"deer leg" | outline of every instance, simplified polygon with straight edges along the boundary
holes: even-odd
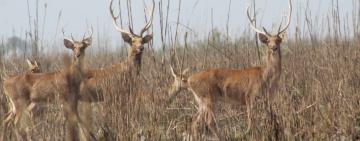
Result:
[[[69,141],[74,141],[79,140],[78,135],[78,131],[76,127],[77,127],[77,120],[78,120],[76,116],[77,104],[76,100],[67,100],[63,105],[65,118],[66,122],[66,140]]]
[[[252,101],[249,97],[246,105],[247,111],[247,128],[244,134],[246,134],[250,132],[252,126],[251,117],[251,111],[253,108],[253,99]]]
[[[203,118],[205,110],[206,110],[205,103],[203,103],[203,100],[198,97],[198,96],[195,92],[194,90],[191,90],[194,95],[196,101],[198,105],[199,106],[197,115],[193,120],[191,128],[192,135],[194,139],[194,140],[198,140],[199,139],[198,136],[199,138],[198,130],[200,129],[198,129],[200,122]]]
[[[218,132],[217,127],[215,120],[214,110],[213,112],[212,107],[213,106],[208,106],[208,107],[206,111],[205,119],[206,123],[208,129],[210,130],[211,134],[215,136],[216,140],[219,140]]]
[[[10,102],[12,105],[12,110],[7,113],[5,119],[4,123],[6,126],[10,126],[9,125],[13,120],[15,125],[16,124],[17,124],[21,118],[22,114],[25,109],[26,105],[29,105],[30,102],[28,100],[24,99],[20,99],[12,100],[10,98]]]
[[[84,125],[79,115],[78,108],[78,103],[77,99],[73,98],[73,99],[66,101],[64,105],[65,116],[68,124],[67,123],[68,132],[67,130],[68,135],[67,136],[67,140],[79,140],[79,131],[77,127],[79,126],[80,128],[81,133],[85,135],[86,140],[96,140],[94,136],[88,129],[86,125],[84,127]]]
[[[87,140],[91,140],[91,136],[92,138],[93,136],[90,131],[91,131],[92,127],[92,116],[91,111],[92,113],[91,104],[92,103],[86,102],[81,102],[80,106],[80,110],[81,114],[78,115],[80,121],[79,122],[81,129],[82,127],[83,125],[84,129],[82,129],[85,133],[83,133],[88,135],[86,135]]]
[[[33,115],[33,110],[36,105],[36,103],[35,102],[31,102],[30,104],[26,109],[27,112],[31,119],[32,119],[34,114]]]
[[[199,139],[199,135],[198,130],[200,122],[203,116],[203,112],[202,111],[198,111],[197,115],[193,120],[191,128],[193,129],[191,129],[192,131],[192,135],[195,140],[198,140]]]
[[[26,140],[26,133],[19,124],[18,122],[20,121],[22,112],[25,108],[19,104],[10,100],[12,105],[12,110],[7,113],[5,119],[3,123],[3,127],[5,128],[9,128],[10,124],[13,123],[15,128],[14,127],[14,131],[13,129],[15,135],[18,141],[19,140]]]
[[[12,99],[10,98],[9,97],[10,104],[8,104],[12,106],[8,106],[12,108],[11,109],[5,116],[5,118],[4,123],[3,121],[5,127],[8,127],[11,121],[14,120],[17,110],[17,108]]]
[[[9,111],[5,116],[5,119],[3,123],[4,125],[4,127],[9,127],[10,123],[11,123],[11,120],[13,120],[15,116],[14,112],[13,111]]]

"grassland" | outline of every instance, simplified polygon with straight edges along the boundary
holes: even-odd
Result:
[[[327,35],[317,38],[296,32],[282,44],[282,72],[279,86],[276,92],[276,97],[273,103],[269,103],[261,97],[257,98],[251,119],[255,125],[249,134],[242,134],[246,127],[246,115],[243,107],[238,107],[226,104],[217,109],[217,123],[223,137],[227,140],[360,140],[360,36],[355,32],[353,36],[346,32],[341,35],[328,25],[331,30]],[[94,133],[104,132],[107,140],[139,140],[143,138],[156,141],[165,140],[181,140],[190,132],[191,120],[196,111],[197,106],[191,93],[186,90],[182,91],[170,105],[164,103],[168,97],[167,91],[173,81],[168,64],[173,63],[178,70],[187,67],[191,68],[189,74],[212,68],[229,68],[240,69],[262,64],[265,48],[261,45],[258,49],[252,34],[245,33],[234,39],[227,39],[225,33],[213,30],[206,39],[190,38],[188,42],[180,41],[181,43],[163,44],[164,50],[157,48],[146,48],[143,56],[140,76],[131,81],[124,81],[121,75],[114,74],[114,78],[105,82],[102,86],[106,92],[104,102],[91,104],[92,113],[87,113],[86,118],[92,120]],[[36,140],[64,140],[64,119],[59,101],[54,103],[41,105],[36,110],[39,114],[32,119],[22,119],[30,131],[32,138]],[[88,67],[97,68],[119,62],[126,58],[126,47],[122,48],[113,52],[92,52],[86,55]],[[20,55],[6,58],[2,63],[1,71],[9,75],[16,75],[26,71],[26,64]],[[45,72],[59,69],[62,65],[61,59],[45,54],[39,56],[39,61]],[[4,94],[1,81],[0,96],[0,114],[1,118],[9,109],[8,100]],[[14,140],[16,136],[13,131],[14,127],[6,128],[1,127],[5,140]],[[86,103],[81,103],[80,108]],[[356,25],[352,29],[358,29]],[[92,45],[99,48],[100,46]]]

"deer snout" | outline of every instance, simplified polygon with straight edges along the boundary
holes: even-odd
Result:
[[[271,49],[274,51],[277,51],[278,47],[277,46],[273,46]]]
[[[138,48],[136,49],[138,53],[141,53],[144,49],[144,47],[140,47],[142,48]]]
[[[277,51],[279,47],[279,46],[275,44],[270,46],[269,46],[272,51]]]

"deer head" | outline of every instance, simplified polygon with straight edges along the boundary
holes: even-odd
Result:
[[[263,26],[263,31],[259,29],[257,29],[253,22],[255,19],[250,17],[249,7],[247,7],[247,15],[250,22],[250,25],[253,30],[257,33],[259,34],[259,38],[261,42],[265,44],[269,49],[267,50],[271,52],[271,53],[278,52],[280,48],[280,44],[282,43],[284,36],[285,31],[287,30],[290,24],[291,18],[292,9],[292,5],[291,0],[289,0],[289,7],[287,23],[284,29],[281,29],[281,23],[276,34],[270,34]]]
[[[64,43],[65,47],[72,50],[73,52],[73,59],[74,61],[78,61],[79,59],[84,57],[85,55],[85,49],[89,46],[91,45],[92,41],[92,35],[93,33],[91,29],[91,33],[89,37],[85,37],[85,35],[84,35],[82,40],[80,41],[75,40],[71,35],[71,39],[65,38],[64,39]]]
[[[32,61],[28,59],[25,61],[27,61],[29,68],[30,72],[33,73],[41,73],[42,72],[40,67],[36,60]]]
[[[187,84],[188,77],[186,75],[189,70],[189,68],[186,69],[182,71],[183,72],[179,74],[175,72],[172,66],[170,64],[170,69],[173,77],[174,79],[174,81],[169,91],[169,94],[172,95],[174,95],[183,89],[186,89],[188,86],[188,82]],[[172,97],[174,96],[170,96]]]
[[[110,13],[111,15],[113,20],[113,24],[116,30],[121,33],[123,40],[131,46],[129,53],[130,57],[131,56],[141,55],[144,49],[144,45],[152,40],[153,36],[152,34],[148,34],[144,36],[143,35],[150,27],[152,23],[153,19],[155,4],[154,0],[151,2],[153,3],[150,20],[149,20],[141,31],[140,34],[136,34],[134,33],[132,28],[129,26],[129,31],[127,31],[118,26],[117,21],[117,19],[118,17],[114,15],[112,7],[113,0],[110,0],[110,7],[109,5]]]
[[[175,72],[172,66],[170,64],[170,67],[171,73],[174,78],[173,84],[171,86],[168,92],[169,97],[167,101],[164,103],[167,105],[169,105],[181,90],[189,88],[188,87],[188,76],[186,76],[186,74],[189,70],[189,68],[186,69],[182,71],[183,72],[179,74]]]

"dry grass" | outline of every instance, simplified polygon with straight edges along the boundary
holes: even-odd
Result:
[[[242,108],[225,105],[219,110],[217,122],[223,136],[228,140],[323,140],[358,139],[359,135],[360,101],[359,93],[360,77],[360,49],[359,42],[355,39],[350,41],[332,42],[320,42],[315,45],[306,41],[300,42],[289,40],[282,45],[283,62],[283,70],[276,100],[270,106],[263,99],[259,98],[254,109],[253,120],[255,127],[249,135],[241,135],[246,125]],[[181,140],[184,133],[188,133],[192,115],[196,113],[196,106],[192,94],[188,91],[183,91],[171,105],[164,105],[163,101],[167,99],[167,90],[172,81],[167,65],[162,65],[159,57],[152,58],[151,52],[147,51],[144,56],[141,76],[135,79],[136,83],[125,81],[117,77],[104,83],[104,87],[106,91],[105,102],[92,104],[94,132],[101,128],[108,129],[112,139],[121,140],[137,140],[141,135],[150,140]],[[201,41],[190,43],[184,54],[179,53],[180,58],[185,55],[184,65],[192,68],[191,74],[205,69],[221,67],[230,68],[243,68],[251,66],[257,60],[256,51],[252,41],[240,40],[226,43],[220,39],[211,43],[222,49],[223,53],[209,46],[209,44]],[[62,140],[64,136],[64,119],[58,103],[39,106],[40,115],[31,120],[32,124],[28,125],[32,131],[32,137],[37,139],[52,140]],[[1,106],[0,115],[4,115],[8,109],[6,97],[2,94],[0,98]],[[5,140],[12,140],[14,136],[10,129],[5,129]],[[94,57],[88,56],[89,63],[93,62]],[[43,59],[41,63],[50,63]],[[184,49],[179,47],[179,52]],[[27,68],[24,64],[21,68]],[[160,53],[154,56],[161,56]],[[227,53],[232,55],[222,55]],[[97,58],[97,60],[106,58]]]
[[[270,104],[260,97],[256,100],[252,118],[254,127],[250,133],[245,135],[242,134],[246,127],[245,116],[243,108],[224,104],[221,108],[217,109],[217,123],[223,137],[227,140],[360,140],[360,84],[360,36],[356,35],[351,38],[343,38],[339,36],[320,37],[315,39],[302,38],[301,33],[296,32],[294,38],[286,40],[282,45],[282,73],[275,101]],[[105,92],[105,101],[100,103],[92,103],[92,113],[93,133],[102,134],[98,131],[105,131],[108,140],[139,140],[143,138],[156,141],[165,140],[182,140],[185,135],[190,132],[190,128],[192,117],[196,112],[196,105],[192,94],[188,91],[182,91],[170,105],[165,105],[164,101],[168,98],[167,91],[173,80],[169,70],[169,58],[164,59],[164,53],[167,57],[173,45],[162,44],[165,50],[152,52],[150,48],[146,48],[142,61],[142,70],[139,77],[130,80],[119,74],[114,74],[113,78],[103,82],[102,86]],[[264,61],[258,60],[258,50],[251,35],[245,34],[235,40],[227,40],[222,33],[217,33],[205,40],[195,39],[188,43],[186,48],[176,44],[176,55],[184,67],[191,67],[190,74],[212,68],[244,68],[260,64]],[[30,130],[32,138],[38,140],[64,140],[64,119],[59,102],[39,106],[36,110],[39,114],[32,119],[26,119],[22,120]],[[115,52],[109,53],[100,52],[87,54],[88,64],[95,67],[110,65],[115,62],[109,60],[123,60],[126,56],[126,48]],[[7,61],[2,64],[1,73],[5,71],[9,74],[18,74],[26,71],[27,66],[21,57],[13,57],[12,62]],[[56,57],[42,56],[39,61],[45,72],[61,68],[62,64]],[[2,85],[0,83],[0,114],[1,118],[9,110],[8,101],[3,92]],[[14,127],[7,129],[0,127],[1,131],[4,135],[4,140],[15,140],[15,135],[13,131]],[[333,32],[329,25],[323,29],[329,28],[329,35]],[[349,35],[341,35],[345,37],[352,37]],[[261,46],[260,53],[264,50]],[[357,29],[357,25],[352,28]]]

